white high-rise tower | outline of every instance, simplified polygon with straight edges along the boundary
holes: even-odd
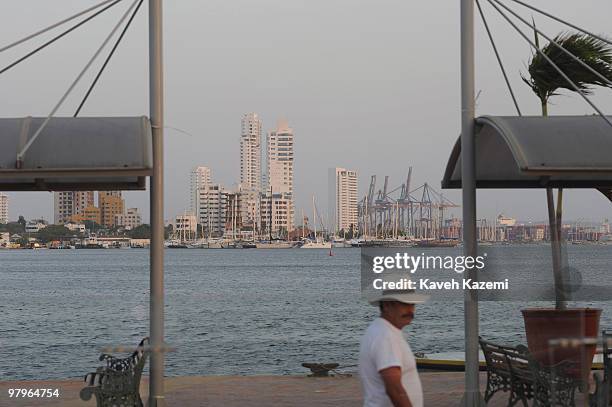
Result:
[[[265,204],[262,208],[263,217],[268,224],[272,223],[272,233],[277,235],[291,232],[293,228],[294,210],[293,187],[294,159],[294,136],[293,131],[288,125],[286,121],[279,121],[276,130],[268,134],[267,141],[267,185]]]
[[[249,188],[257,191],[261,191],[261,141],[262,123],[256,113],[248,113],[243,116],[242,123],[242,129],[240,143],[240,155],[241,169],[240,178],[243,189]]]
[[[199,189],[203,189],[213,183],[212,182],[211,169],[205,166],[198,166],[193,169],[190,174],[190,209],[191,213],[195,215],[197,211],[197,198]]]
[[[286,121],[279,121],[276,131],[269,132],[267,142],[267,158],[268,190],[271,187],[274,193],[282,193],[293,194],[294,151],[294,139],[293,130],[289,128]]]
[[[261,141],[262,123],[256,113],[246,113],[242,119],[240,145],[240,179],[241,183],[240,188],[242,196],[240,212],[244,225],[254,227],[259,223],[260,213],[259,198],[261,191]]]
[[[352,227],[356,232],[358,219],[357,189],[358,185],[358,179],[357,172],[343,168],[329,168],[329,210],[332,229],[335,234],[342,230],[347,233]]]

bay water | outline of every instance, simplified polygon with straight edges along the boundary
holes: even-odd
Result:
[[[306,374],[301,362],[337,362],[347,371],[354,371],[357,362],[360,336],[379,311],[362,300],[360,289],[360,249],[336,249],[331,257],[326,250],[287,249],[283,250],[223,250],[173,249],[165,253],[166,323],[165,341],[175,350],[167,354],[166,375],[207,375]],[[149,296],[149,251],[145,249],[110,249],[102,250],[0,250],[0,380],[42,380],[80,377],[100,365],[97,358],[103,347],[113,345],[135,346],[148,332]],[[415,321],[404,332],[414,351],[428,354],[463,351],[463,301],[433,301],[417,306]],[[488,301],[481,304],[480,334],[489,340],[512,344],[525,343],[521,309],[535,304],[518,301]],[[609,285],[612,260],[612,246],[578,245],[567,248],[574,265],[590,272],[591,283]],[[529,273],[550,273],[537,263],[550,257],[550,245],[520,245],[507,247],[506,273],[511,276],[521,269]],[[601,327],[612,329],[612,308],[607,301],[581,304],[603,308]]]

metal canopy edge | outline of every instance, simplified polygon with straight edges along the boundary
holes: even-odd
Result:
[[[495,116],[483,116],[476,119],[476,188],[485,188],[514,189],[555,187],[578,188],[595,188],[612,187],[612,129],[600,116],[552,116],[548,117],[534,116],[513,117]],[[461,188],[461,136],[451,151],[442,182],[442,188]]]
[[[146,177],[151,175],[153,166],[151,124],[146,116],[138,117],[53,117],[40,135],[26,151],[20,169],[16,168],[17,153],[23,148],[45,119],[32,117],[20,118],[0,118],[0,191],[46,191],[83,190],[144,190],[146,186]]]

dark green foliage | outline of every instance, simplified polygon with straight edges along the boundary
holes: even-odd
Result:
[[[89,220],[86,220],[82,223],[84,224],[86,229],[89,231],[93,233],[97,232],[105,227],[93,221]]]
[[[612,82],[612,48],[606,43],[600,40],[584,34],[562,33],[555,37],[554,41],[589,66]],[[543,104],[547,102],[550,97],[557,95],[558,89],[566,89],[573,92],[577,90],[540,54],[536,52],[529,63],[529,78],[522,77],[540,99]],[[611,87],[609,83],[603,80],[564,52],[551,42],[542,48],[542,52],[546,55],[576,84],[578,88],[586,94],[592,93],[592,86]]]
[[[60,241],[65,240],[69,240],[73,237],[76,237],[77,234],[71,231],[62,225],[50,225],[40,230],[35,236],[43,243],[46,243],[52,241],[58,240]]]
[[[15,222],[11,222],[7,224],[0,224],[0,232],[7,232],[11,234],[11,235],[16,234],[23,234],[25,231],[25,227],[21,223]]]
[[[129,231],[129,237],[133,239],[150,239],[151,235],[150,226],[147,224],[143,224]]]

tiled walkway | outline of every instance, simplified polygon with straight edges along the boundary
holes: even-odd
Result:
[[[166,381],[166,398],[168,406],[185,407],[209,406],[214,407],[243,407],[247,406],[260,407],[288,406],[303,407],[317,406],[324,407],[357,407],[362,405],[360,385],[357,377],[312,378],[293,376],[217,376],[197,377],[170,377]],[[78,379],[69,381],[21,382],[0,382],[0,407],[33,407],[37,406],[56,407],[95,406],[95,401],[83,402],[79,400],[79,392],[83,385]],[[444,373],[425,372],[421,373],[426,407],[441,407],[458,406],[462,395],[464,375],[460,372]],[[35,388],[60,388],[61,399],[20,399],[8,399],[7,389],[16,387]],[[508,403],[506,394],[498,394],[488,404],[493,407],[504,406]],[[141,390],[143,395],[147,395],[147,382],[145,377]],[[484,374],[481,380],[482,386],[486,381]]]

